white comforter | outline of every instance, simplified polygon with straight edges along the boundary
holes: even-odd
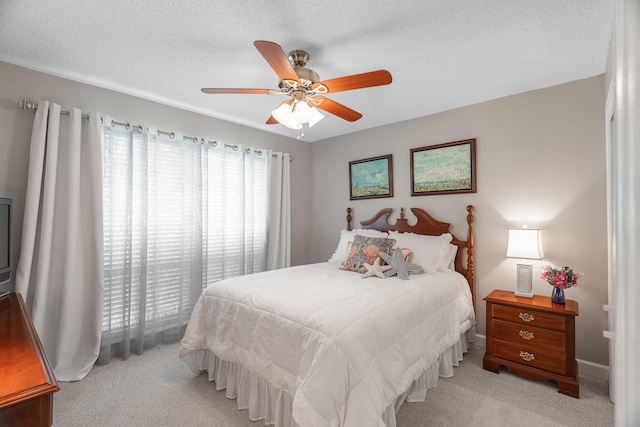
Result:
[[[197,373],[207,366],[194,366],[194,353],[209,349],[221,359],[241,365],[293,396],[292,416],[300,426],[384,426],[381,415],[442,352],[456,343],[462,334],[475,323],[471,294],[464,276],[454,272],[411,275],[407,281],[395,277],[362,279],[360,274],[338,270],[339,263],[319,263],[234,278],[213,284],[204,291],[196,304],[182,344],[181,356]]]

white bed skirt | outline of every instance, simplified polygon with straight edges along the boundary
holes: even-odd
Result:
[[[221,360],[213,353],[207,350],[195,350],[183,355],[181,350],[180,356],[195,373],[207,371],[209,380],[216,382],[216,390],[226,389],[226,398],[236,399],[239,410],[248,409],[249,417],[252,421],[264,420],[264,425],[275,425],[275,427],[301,427],[291,418],[292,408],[292,398],[290,394],[274,386],[261,377],[241,366],[234,363]],[[421,376],[414,380],[410,387],[394,401],[387,408],[382,417],[386,427],[396,427],[396,413],[404,402],[425,402],[427,390],[435,387],[439,377],[453,377],[453,369],[463,358],[463,354],[467,352],[469,342],[473,342],[475,338],[475,327],[461,335],[459,341],[441,354],[435,363],[424,370]]]

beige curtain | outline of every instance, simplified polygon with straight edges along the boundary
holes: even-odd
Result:
[[[290,266],[291,250],[290,176],[290,167],[291,159],[289,153],[270,153],[269,184],[269,197],[268,224],[267,223],[268,234],[267,269],[270,270],[282,268]]]
[[[35,116],[31,141],[21,252],[16,274],[16,289],[24,298],[56,378],[61,381],[81,380],[89,372],[98,355],[101,325],[103,281],[102,252],[102,193],[100,115],[91,113],[86,121],[78,108],[72,109],[67,117],[62,117],[60,105],[43,101],[39,105]]]

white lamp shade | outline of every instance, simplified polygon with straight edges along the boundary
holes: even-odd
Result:
[[[543,259],[544,257],[542,245],[541,233],[541,229],[533,229],[523,228],[521,229],[509,229],[509,236],[506,257],[532,259]]]
[[[309,127],[312,127],[326,116],[322,115],[316,108],[311,108],[313,114],[311,118],[308,123]]]
[[[303,123],[308,123],[309,127],[313,126],[325,117],[323,114],[319,113],[317,109],[312,107],[305,101],[299,101],[294,104],[292,100],[285,100],[276,109],[272,111],[272,116],[280,123],[289,128],[296,130],[301,129]]]
[[[313,111],[305,101],[301,101],[296,104],[293,114],[296,120],[301,123],[305,123],[309,122],[313,115]]]
[[[284,125],[289,128],[296,130],[302,128],[302,124],[297,121],[293,114],[291,107],[291,102],[293,102],[289,100],[287,101],[283,101],[276,109],[271,112],[272,116],[280,123]]]

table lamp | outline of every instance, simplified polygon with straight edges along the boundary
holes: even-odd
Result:
[[[542,246],[541,229],[530,229],[524,226],[518,229],[514,228],[509,229],[509,236],[506,257],[526,259],[543,259],[544,257]],[[532,284],[532,263],[517,262],[517,283],[515,295],[517,296],[531,298],[533,297]]]

